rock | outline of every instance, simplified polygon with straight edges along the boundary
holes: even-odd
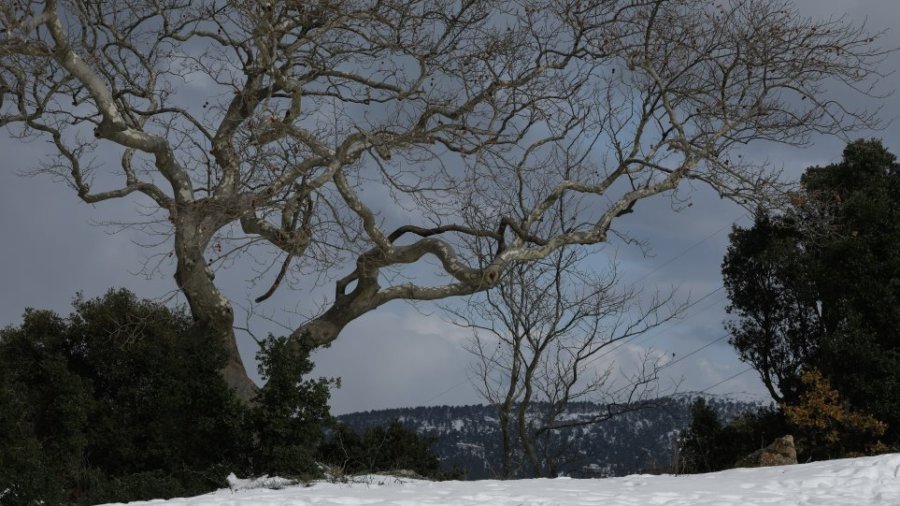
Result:
[[[797,464],[797,456],[792,435],[788,435],[777,439],[770,445],[751,454],[739,460],[734,467],[764,467]]]

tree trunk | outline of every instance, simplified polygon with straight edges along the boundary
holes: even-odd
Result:
[[[186,297],[194,319],[202,323],[206,331],[221,337],[227,354],[227,361],[221,372],[227,384],[242,401],[249,402],[255,397],[258,387],[248,376],[239,352],[233,327],[234,315],[231,303],[217,288],[213,282],[214,276],[205,259],[203,253],[208,240],[203,233],[203,228],[188,217],[179,220],[175,236],[175,248],[178,261],[175,275],[176,283]],[[211,226],[206,230],[213,230]]]
[[[527,416],[532,396],[531,372],[531,366],[527,371],[524,385],[525,392],[519,406],[517,416],[519,437],[527,459],[532,469],[533,478],[538,478],[542,476],[542,470],[541,463],[537,456],[531,436],[528,432]]]
[[[505,404],[500,408],[499,418],[502,443],[502,456],[501,479],[505,480],[510,478],[511,456],[512,451],[510,433],[510,406]]]

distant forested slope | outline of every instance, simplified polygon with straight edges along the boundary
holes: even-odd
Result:
[[[632,473],[664,469],[672,463],[674,443],[678,435],[690,423],[690,408],[695,397],[679,396],[661,400],[657,406],[626,414],[599,424],[560,430],[554,436],[553,445],[558,448],[566,445],[568,458],[560,466],[562,475],[578,477],[620,476]],[[384,425],[396,419],[419,434],[435,437],[433,448],[442,461],[443,467],[464,469],[467,479],[495,478],[500,460],[500,440],[497,413],[492,406],[472,405],[468,406],[436,406],[369,411],[342,415],[337,418],[359,431],[372,426]],[[710,397],[707,402],[727,421],[743,412],[757,408],[760,404],[726,398]],[[591,403],[574,403],[567,414],[568,419],[583,420],[603,410],[603,406]]]

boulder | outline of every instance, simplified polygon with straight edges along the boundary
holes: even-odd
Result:
[[[734,467],[760,467],[777,466],[797,464],[797,456],[792,435],[788,435],[777,439],[770,445],[754,452],[738,461]]]

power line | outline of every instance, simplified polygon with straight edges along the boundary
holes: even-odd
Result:
[[[583,367],[589,366],[605,356],[611,354],[626,344],[646,334],[639,333],[626,339],[621,343],[612,349],[593,358],[586,362]],[[681,357],[677,360],[663,365],[660,370],[675,364],[728,337],[727,334]],[[455,384],[427,399],[424,403],[427,404],[454,390],[470,380],[464,379]],[[690,309],[724,288],[721,286],[704,295],[700,298],[686,306],[686,309]],[[680,320],[679,324],[703,312],[702,310]]]
[[[676,360],[667,363],[659,367],[658,372],[675,365],[680,362],[729,337],[730,337],[730,334],[725,334],[702,346],[680,357]],[[459,387],[468,381],[468,378],[457,383],[435,395],[423,402],[426,404],[442,396]],[[614,395],[629,387],[631,385],[625,385],[611,394]],[[738,376],[736,375],[708,388],[712,388]],[[585,366],[590,365],[591,362],[586,362]],[[745,370],[738,374],[738,375],[748,371]],[[615,351],[615,349],[609,352]]]
[[[638,282],[643,280],[679,259],[695,248],[712,238],[731,226],[738,221],[750,215],[749,213],[745,213],[698,241],[688,247],[675,256],[663,263],[658,265],[652,270],[646,273],[634,282]]]
[[[646,335],[643,333],[638,333],[625,339],[619,344],[611,349],[585,362],[584,367],[589,366],[602,358],[608,356],[622,347],[640,337]],[[685,312],[724,288],[723,286],[719,286],[719,287],[711,291],[684,307]],[[684,317],[679,323],[686,321],[700,312],[698,312],[688,317]]]
[[[427,404],[439,398],[453,390],[459,387],[470,380],[467,378],[463,380],[448,388],[428,399],[423,404]]]
[[[649,272],[637,279],[635,283],[640,282],[668,265],[681,258],[689,252],[700,245],[723,231],[738,221],[749,216],[749,213],[744,213],[736,218],[700,240],[694,243],[673,257],[659,265]],[[587,362],[585,365],[589,365],[619,349],[626,344],[646,335],[642,332],[627,339],[619,345]],[[687,305],[684,309],[684,312],[692,308],[713,294],[723,289],[725,286],[720,286],[693,302]],[[679,324],[701,313],[711,306],[706,306],[701,310],[681,319]]]
[[[697,390],[691,391],[681,392],[681,394],[704,394],[708,393],[713,389],[742,375],[754,369],[752,367],[748,367],[735,374],[713,384],[701,390]],[[677,393],[677,389],[671,393],[666,395],[673,395]]]
[[[671,335],[671,328],[673,327],[677,328],[685,322],[694,318],[698,315],[713,307],[724,299],[724,297],[720,297],[696,311],[684,317],[678,319],[678,321],[666,326],[667,333]],[[647,332],[634,336],[633,342],[647,337],[654,338],[664,333],[661,326]],[[684,307],[688,310],[717,291],[721,291],[723,287],[720,287],[705,295],[693,303],[692,303]]]
[[[664,364],[657,369],[656,368],[655,374],[657,374],[663,370],[676,364],[725,339],[730,336],[730,334],[726,334],[682,356],[676,360]],[[619,393],[633,386],[634,385],[627,384],[611,393],[610,396],[614,396]]]
[[[660,371],[661,370],[674,365],[699,352],[731,336],[730,334],[726,334],[698,348],[687,354],[682,356],[676,360],[667,363],[660,367]]]
[[[700,391],[700,393],[707,393],[714,388],[720,385],[738,377],[754,369],[753,367],[749,367],[733,375],[710,386]]]

